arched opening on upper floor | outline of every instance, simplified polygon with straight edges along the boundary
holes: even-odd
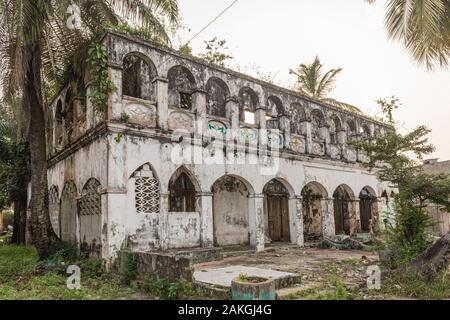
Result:
[[[267,129],[278,130],[280,130],[279,122],[279,118],[285,113],[283,104],[280,98],[276,96],[270,96],[267,100],[266,122],[266,125]]]
[[[290,110],[291,116],[291,133],[293,134],[300,135],[304,135],[305,132],[301,125],[302,123],[306,121],[307,118],[305,108],[299,103],[293,103],[291,106]]]
[[[258,97],[255,91],[248,87],[242,87],[239,92],[239,113],[240,121],[246,124],[255,125],[256,123],[255,112],[258,107],[259,101]]]
[[[219,78],[215,77],[211,77],[207,82],[206,87],[206,100],[207,104],[206,109],[208,114],[213,116],[225,118],[227,113],[226,112],[226,103],[229,96],[229,89],[225,82]]]
[[[337,115],[333,115],[331,118],[330,125],[330,142],[333,144],[338,144],[339,142],[339,140],[338,133],[342,131],[342,123],[340,119]]]
[[[169,103],[169,107],[176,107],[187,110],[192,110],[193,104],[193,93],[196,88],[196,84],[195,79],[193,75],[189,69],[180,65],[178,65],[171,68],[168,72],[167,79],[168,77]]]
[[[122,94],[126,96],[150,101],[154,101],[155,99],[153,80],[157,75],[156,69],[151,60],[138,53],[130,53],[124,57],[123,61],[122,80]]]
[[[321,139],[320,128],[322,128],[325,124],[325,118],[322,111],[319,109],[313,109],[311,113],[311,133],[313,140],[319,140]]]

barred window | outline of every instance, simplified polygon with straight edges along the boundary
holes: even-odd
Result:
[[[86,184],[83,190],[81,198],[79,202],[79,214],[82,216],[97,215],[101,215],[101,196],[99,191],[100,185],[99,181],[95,179],[90,179]]]
[[[150,165],[146,164],[138,171],[134,174],[135,180],[135,195],[136,207],[137,213],[159,213],[160,209],[160,195],[159,184],[158,180],[154,178],[153,173],[151,170]]]

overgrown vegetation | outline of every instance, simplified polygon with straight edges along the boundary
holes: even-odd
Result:
[[[443,206],[446,210],[450,210],[450,176],[443,174],[428,174],[423,171],[418,160],[422,160],[424,156],[433,152],[434,148],[428,141],[427,135],[431,131],[423,125],[408,133],[402,134],[392,129],[387,131],[385,135],[374,137],[368,140],[362,140],[350,142],[357,148],[362,150],[368,155],[370,160],[367,166],[374,170],[380,180],[389,182],[400,191],[394,198],[396,215],[394,224],[387,226],[387,252],[389,266],[394,268],[408,264],[412,259],[423,253],[429,244],[429,236],[427,231],[430,224],[425,208],[429,202]],[[399,101],[394,97],[388,101],[384,99],[378,100],[387,121],[394,127],[395,123],[393,116],[393,111],[398,108]]]
[[[48,259],[39,262],[36,248],[13,245],[0,245],[0,300],[15,300],[19,299],[32,300],[95,300],[156,299],[211,299],[210,294],[203,290],[194,287],[191,283],[181,280],[171,284],[167,280],[146,278],[142,283],[133,282],[134,264],[133,259],[129,259],[128,283],[123,282],[123,275],[105,272],[102,260],[90,260],[78,257],[75,246],[67,244]],[[78,265],[81,270],[81,290],[71,290],[67,289],[66,283],[69,276],[66,272],[68,265]]]

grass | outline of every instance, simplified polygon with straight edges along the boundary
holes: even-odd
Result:
[[[27,247],[11,245],[0,245],[0,300],[133,300],[156,299],[188,299],[194,297],[207,297],[205,293],[193,288],[191,284],[181,281],[173,284],[163,280],[157,280],[147,279],[146,285],[142,287],[134,283],[126,284],[121,276],[111,273],[106,273],[100,260],[93,261],[74,258],[65,258],[66,252],[60,252],[47,261],[38,261],[37,251],[32,247]],[[81,290],[69,290],[66,285],[69,275],[65,273],[67,266],[73,264],[78,265],[81,270]]]

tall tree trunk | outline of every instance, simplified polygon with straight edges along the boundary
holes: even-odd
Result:
[[[15,244],[25,245],[26,237],[26,225],[27,203],[21,199],[14,202],[14,219],[13,232],[11,240],[12,243]]]
[[[50,256],[58,247],[59,241],[51,226],[48,203],[47,159],[46,154],[45,115],[41,88],[41,46],[39,34],[34,39],[26,44],[24,53],[26,66],[26,72],[23,105],[24,111],[31,116],[29,118],[28,137],[30,152],[31,190],[31,217],[30,226],[32,242],[37,249],[40,258],[44,259]]]

